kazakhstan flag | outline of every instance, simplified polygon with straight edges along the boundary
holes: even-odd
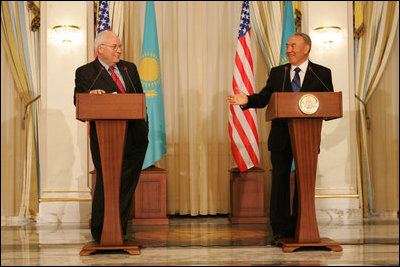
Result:
[[[288,40],[295,32],[295,26],[293,10],[292,1],[285,1],[284,10],[284,15],[282,33],[281,45],[280,56],[280,60],[279,64],[282,65],[288,63],[288,60],[286,54],[286,44]],[[295,171],[295,166],[294,159],[293,159],[291,168],[291,172]]]
[[[280,54],[280,60],[279,64],[282,65],[288,63],[288,60],[286,54],[286,44],[288,40],[295,32],[295,27],[293,10],[292,1],[285,1],[284,10],[283,26],[282,31],[281,47]]]
[[[158,39],[154,3],[153,1],[146,1],[146,9],[144,31],[141,58],[139,68],[140,77],[144,92],[146,95],[146,104],[149,127],[149,136],[148,134],[149,143],[142,169],[145,169],[162,159],[163,155],[166,153],[166,134],[165,129],[164,106],[162,87]]]

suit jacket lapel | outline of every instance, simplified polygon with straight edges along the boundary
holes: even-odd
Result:
[[[117,64],[119,71],[120,72],[124,82],[125,86],[125,91],[127,92],[131,92],[131,87],[127,71],[125,71],[125,66],[122,65],[120,60]]]
[[[301,92],[305,91],[309,91],[310,90],[310,86],[312,81],[312,75],[313,75],[309,69],[309,67],[312,67],[312,63],[313,62],[309,61],[303,82],[301,88]]]
[[[292,92],[291,82],[290,75],[290,71],[291,67],[290,63],[286,64],[285,63],[283,70],[285,72],[285,67],[287,68],[286,72],[286,76],[285,78],[285,74],[284,72],[283,74],[283,78],[285,83],[284,90],[282,91],[287,92]]]

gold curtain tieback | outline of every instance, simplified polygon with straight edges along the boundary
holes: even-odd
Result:
[[[370,118],[367,111],[367,107],[365,102],[358,96],[355,94],[354,94],[357,100],[358,100],[363,104],[365,112],[366,117],[367,129],[368,130],[370,130]]]
[[[40,95],[39,95],[33,99],[26,104],[25,105],[25,109],[22,123],[22,127],[24,128],[24,124],[27,110],[28,106],[32,104],[34,102],[40,98]]]

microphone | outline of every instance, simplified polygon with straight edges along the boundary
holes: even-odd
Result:
[[[125,71],[133,88],[135,93],[137,93],[137,91],[130,77],[128,72],[127,71],[127,67],[124,66],[123,70]],[[147,111],[147,107],[146,109],[146,114],[145,121],[148,122]]]
[[[283,82],[281,92],[283,92],[286,78],[286,74],[287,74],[288,67],[284,67],[285,70]]]
[[[101,67],[101,68],[98,74],[89,88],[88,92],[90,92],[90,91],[92,88],[95,82],[96,82],[100,75],[103,70],[105,70],[104,67]]]
[[[312,67],[307,68],[315,75],[313,76],[316,76],[321,83],[322,83],[325,88],[327,92],[331,92],[331,90],[329,90],[327,86],[325,84],[318,76],[313,70]]]
[[[137,93],[137,91],[130,77],[128,71],[127,73],[127,69],[125,66],[123,70],[126,72],[126,73],[133,88],[135,93]]]

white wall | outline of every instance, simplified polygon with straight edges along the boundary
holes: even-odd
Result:
[[[88,221],[90,214],[90,192],[88,186],[88,152],[87,129],[86,124],[75,119],[75,108],[73,101],[75,71],[77,67],[87,63],[87,36],[88,6],[87,1],[42,1],[41,6],[41,48],[42,54],[41,58],[42,74],[41,78],[42,98],[42,106],[40,118],[40,146],[41,164],[40,197],[38,222],[77,221]],[[77,25],[83,30],[83,38],[80,42],[66,46],[61,46],[55,43],[52,34],[51,28],[57,25]]]
[[[331,69],[334,89],[337,92],[341,91],[343,95],[343,118],[323,122],[321,148],[318,163],[316,186],[316,195],[322,198],[316,198],[317,217],[321,218],[326,217],[331,218],[350,217],[361,218],[360,195],[357,189],[357,183],[355,127],[354,87],[353,83],[354,77],[353,31],[352,2],[342,1],[308,1],[306,7],[307,23],[305,31],[308,32],[313,41],[310,59],[315,63],[323,65]],[[341,38],[336,46],[327,47],[315,42],[315,33],[313,29],[323,26],[338,26],[342,29]]]

